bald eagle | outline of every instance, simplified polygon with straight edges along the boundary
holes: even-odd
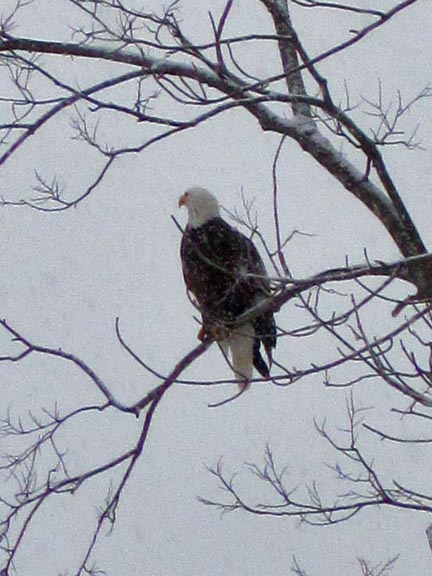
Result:
[[[272,350],[276,344],[276,327],[272,311],[268,311],[239,326],[229,327],[239,317],[259,302],[269,297],[271,293],[264,264],[253,242],[221,218],[219,205],[215,197],[208,191],[198,186],[187,190],[178,200],[179,207],[185,206],[188,212],[188,222],[183,234],[180,251],[184,278],[187,289],[194,297],[202,316],[202,327],[198,336],[202,340],[210,336],[217,340],[224,355],[229,361],[241,390],[247,387],[253,375],[253,366],[264,377],[268,377],[272,359]],[[268,364],[264,361],[260,350],[262,344],[268,359]]]

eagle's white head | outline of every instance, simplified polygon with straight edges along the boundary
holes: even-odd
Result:
[[[198,228],[212,219],[220,216],[220,209],[217,199],[207,190],[201,187],[192,187],[183,193],[178,202],[179,207],[186,206],[188,213],[188,225],[192,228]]]

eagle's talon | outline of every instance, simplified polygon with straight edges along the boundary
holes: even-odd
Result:
[[[227,338],[229,334],[229,331],[227,327],[220,323],[215,323],[210,326],[204,327],[202,325],[196,337],[202,342],[209,339],[209,338],[213,338],[217,343]]]
[[[207,331],[204,327],[202,325],[197,335],[197,338],[202,342],[203,342],[208,339],[209,335]]]

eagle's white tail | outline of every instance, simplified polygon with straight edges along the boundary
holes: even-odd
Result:
[[[255,332],[253,325],[248,323],[231,332],[230,335],[219,343],[226,358],[228,358],[236,379],[239,383],[240,388],[245,389],[248,385],[253,375],[253,351]]]

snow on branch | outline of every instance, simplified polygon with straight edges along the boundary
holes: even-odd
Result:
[[[122,5],[104,6],[106,10],[120,11],[125,18],[124,25],[116,32],[103,11],[96,12],[81,3],[75,5],[98,23],[100,32],[76,32],[84,36],[84,42],[55,42],[14,36],[6,25],[1,30],[0,51],[9,66],[20,65],[49,79],[55,87],[70,92],[66,97],[60,95],[50,110],[25,126],[16,119],[15,129],[22,132],[12,142],[0,158],[3,163],[32,135],[63,109],[79,102],[85,102],[93,114],[105,110],[132,117],[139,123],[150,123],[159,127],[160,132],[141,143],[117,148],[98,143],[96,132],[89,127],[84,116],[80,114],[75,126],[79,138],[91,146],[105,158],[99,174],[85,191],[71,201],[65,200],[57,188],[46,186],[42,194],[31,200],[3,201],[3,204],[28,205],[43,210],[64,210],[87,198],[100,184],[115,160],[125,154],[142,152],[151,145],[193,127],[235,107],[241,107],[254,116],[263,130],[277,133],[293,139],[343,185],[350,192],[371,210],[387,229],[405,258],[427,252],[392,180],[378,148],[382,141],[381,135],[373,139],[366,135],[344,110],[334,104],[326,81],[316,68],[317,62],[329,54],[311,58],[307,55],[291,21],[288,5],[285,1],[261,0],[274,20],[275,34],[273,40],[277,45],[287,86],[285,93],[270,88],[274,81],[271,77],[255,80],[242,70],[232,51],[232,44],[242,39],[225,37],[226,24],[231,13],[232,3],[228,1],[218,21],[210,15],[213,42],[206,45],[197,44],[186,36],[176,15],[174,6],[168,7],[161,16],[126,10]],[[24,57],[25,53],[58,56],[72,56],[131,66],[138,69],[118,78],[118,84],[134,79],[138,84],[138,97],[134,105],[103,101],[97,94],[114,85],[100,85],[79,91],[50,74],[44,65]],[[150,78],[166,94],[184,108],[204,106],[209,110],[186,120],[148,113],[146,103],[139,94],[142,81]],[[319,110],[338,126],[339,136],[349,135],[353,146],[363,151],[364,169],[354,166],[318,128]],[[333,50],[332,54],[351,45],[413,4],[411,0],[382,13],[369,13],[375,20],[346,44]],[[416,267],[412,272],[421,297],[428,294],[429,272]],[[319,87],[322,97],[309,96],[302,73],[310,74]],[[272,104],[286,102],[292,109],[294,120],[276,110]],[[371,167],[376,172],[381,185],[375,184],[370,176]],[[28,96],[28,106],[35,109],[38,103]],[[153,47],[147,46],[145,35],[153,37]],[[11,123],[6,123],[3,129],[11,134]],[[208,52],[213,46],[216,56],[213,60]],[[30,94],[27,86],[22,86],[22,93]],[[150,31],[155,23],[158,30]],[[395,125],[389,127],[395,133]]]

